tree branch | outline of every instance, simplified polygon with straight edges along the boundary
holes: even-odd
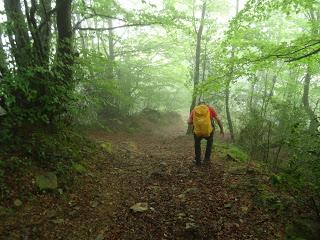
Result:
[[[257,62],[263,61],[269,59],[273,57],[281,59],[284,59],[284,62],[292,62],[300,60],[304,58],[306,58],[316,54],[320,52],[320,47],[312,50],[312,51],[305,54],[303,54],[299,56],[293,56],[291,55],[296,54],[304,50],[308,50],[308,49],[320,44],[320,40],[316,39],[318,40],[310,40],[307,44],[302,47],[299,48],[295,50],[292,50],[296,48],[297,47],[292,47],[287,53],[277,54],[271,54],[259,57],[259,58],[252,60],[247,60],[248,63]],[[314,43],[309,43],[312,42]]]
[[[154,22],[150,23],[138,23],[128,24],[112,27],[104,27],[100,28],[88,27],[78,27],[74,28],[74,30],[78,30],[83,31],[87,30],[92,31],[106,31],[116,29],[129,27],[142,26],[158,25],[162,25],[161,24],[160,22]]]
[[[320,98],[319,98],[316,103],[314,108],[313,111],[314,115],[316,113],[316,109],[318,109],[318,105],[320,101]]]
[[[73,30],[79,29],[82,22],[89,19],[96,17],[98,17],[110,19],[114,19],[119,20],[125,22],[125,20],[123,19],[112,16],[101,14],[93,14],[89,15],[85,17],[84,17],[80,20],[74,25]]]
[[[46,23],[50,20],[51,16],[56,12],[57,8],[56,7],[54,8],[48,12],[46,12],[46,16],[45,20],[40,23],[38,27],[38,30],[41,31],[42,27],[44,27]]]
[[[310,56],[314,55],[320,52],[320,48],[316,49],[314,51],[310,52],[307,54],[302,55],[298,57],[295,57],[285,61],[286,62],[292,62],[300,60],[304,58],[306,58]]]

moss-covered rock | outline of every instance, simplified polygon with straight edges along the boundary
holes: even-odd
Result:
[[[87,170],[83,165],[78,163],[74,163],[72,166],[72,168],[75,172],[79,173],[83,173],[87,172]]]
[[[113,151],[113,147],[111,142],[105,142],[101,144],[101,147],[107,151],[107,152],[111,154]]]
[[[232,145],[230,145],[226,151],[227,158],[234,161],[239,162],[244,162],[248,160],[248,156],[244,151],[237,147]]]
[[[43,174],[36,177],[36,183],[37,187],[41,190],[56,190],[58,187],[58,183],[56,174],[53,172],[49,172],[44,174]]]

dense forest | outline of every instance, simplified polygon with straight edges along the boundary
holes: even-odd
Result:
[[[124,158],[120,153],[123,149],[135,155],[138,151],[130,139],[147,139],[148,133],[168,137],[182,135],[189,140],[192,129],[186,122],[189,113],[199,102],[204,101],[215,108],[224,125],[226,134],[224,140],[215,135],[215,150],[226,155],[217,157],[246,169],[246,174],[252,173],[256,177],[268,175],[268,182],[277,194],[288,197],[283,201],[269,195],[261,202],[268,205],[280,216],[278,234],[274,229],[264,235],[238,234],[221,236],[209,227],[199,230],[187,223],[188,236],[181,237],[173,228],[166,228],[168,238],[161,238],[148,231],[137,235],[108,235],[104,232],[96,235],[68,235],[65,239],[100,239],[136,239],[201,239],[266,239],[318,239],[320,213],[320,1],[314,0],[132,0],[2,0],[0,6],[0,215],[16,219],[24,203],[44,192],[34,187],[34,176],[48,172],[55,180],[58,176],[59,189],[48,190],[50,197],[57,198],[71,193],[81,174],[88,177],[90,167],[102,160],[101,154],[115,159]],[[56,235],[44,235],[49,229],[38,227],[29,239],[55,239],[62,233],[55,229]],[[25,239],[8,235],[10,228],[1,223],[0,231],[5,239]],[[184,148],[177,143],[177,150],[171,150],[176,154],[186,151],[193,155],[192,144]],[[153,139],[142,143],[141,152],[149,152],[143,148],[152,142],[154,147],[163,144]],[[143,157],[142,167],[152,158],[156,148]],[[107,137],[102,141],[95,138],[103,132]],[[168,150],[160,149],[165,157]],[[229,203],[223,206],[228,210]],[[283,217],[285,211],[291,212]],[[263,191],[257,186],[257,192]]]

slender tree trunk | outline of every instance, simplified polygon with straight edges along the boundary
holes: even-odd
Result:
[[[230,109],[230,87],[234,71],[234,64],[232,61],[230,68],[230,75],[226,81],[225,90],[225,102],[227,121],[231,139],[233,141],[235,140],[233,124]],[[239,0],[237,0],[236,3],[236,16],[238,15],[239,9]],[[231,54],[231,58],[233,61],[234,57],[234,48],[232,45]]]
[[[41,22],[39,26],[39,32],[42,49],[43,57],[43,64],[46,69],[50,68],[49,67],[50,47],[50,43],[52,38],[52,34],[51,30],[52,22],[51,17],[49,14],[52,9],[51,6],[52,0],[40,0],[39,13],[39,14],[41,18]]]
[[[234,141],[234,133],[233,124],[230,111],[230,103],[229,105],[230,97],[230,90],[231,78],[229,78],[226,82],[225,97],[225,101],[226,113],[228,126],[230,134],[231,140]]]
[[[86,31],[80,31],[78,32],[80,40],[79,47],[81,47],[81,51],[84,55],[85,58],[86,56],[86,51],[84,50],[87,50],[87,45],[89,45],[85,42],[87,42],[87,38],[85,32]],[[82,17],[78,14],[77,13],[76,18],[77,22],[80,22],[81,18]],[[80,28],[81,26],[81,22],[79,26]]]
[[[96,38],[95,38],[97,41],[97,47],[99,54],[100,52],[100,45],[101,33],[98,31],[96,31]],[[99,27],[98,22],[96,18],[94,18],[94,27],[97,28]]]
[[[2,40],[2,36],[1,27],[0,30],[0,81],[8,72],[7,60],[7,56],[5,52]]]
[[[195,66],[193,78],[194,87],[193,88],[193,95],[192,102],[190,108],[190,113],[196,104],[196,93],[195,93],[197,85],[198,85],[200,76],[200,62],[201,44],[202,36],[204,24],[204,20],[206,11],[206,0],[203,3],[202,10],[201,19],[199,28],[197,32],[196,50],[195,57]],[[191,134],[192,132],[192,127],[193,126],[189,125],[188,126],[187,134]]]
[[[32,63],[32,58],[30,59],[32,55],[31,47],[31,43],[28,34],[28,30],[22,10],[20,0],[4,0],[4,5],[8,22],[7,26],[7,30],[9,37],[11,45],[11,50],[18,68],[18,70],[22,70],[28,68]]]
[[[269,102],[270,104],[271,98],[272,98],[274,94],[274,90],[277,79],[277,78],[275,75],[272,80],[272,83],[271,88],[267,97],[266,98],[263,111],[263,117],[265,117],[267,113]]]
[[[114,34],[112,29],[111,29],[109,30],[108,31],[108,51],[109,49],[108,54],[109,52],[108,57],[109,61],[108,65],[109,79],[114,79],[114,66],[113,68],[115,58],[114,49]],[[112,19],[108,19],[108,27],[111,28],[113,27],[113,24]]]
[[[254,94],[255,86],[257,82],[257,76],[255,76],[251,84],[250,92],[250,96],[248,106],[248,108],[250,115],[253,111],[253,102]]]
[[[318,122],[317,117],[310,106],[309,99],[309,92],[310,86],[311,76],[309,68],[308,68],[307,72],[304,78],[304,89],[302,98],[302,102],[305,110],[308,115],[310,122],[309,130],[313,132],[316,132],[319,125],[319,120]]]
[[[309,102],[309,93],[311,77],[311,65],[309,65],[307,69],[307,72],[304,79],[304,89],[302,98],[302,102],[305,110],[308,115],[310,122],[309,130],[312,132],[317,132],[317,130],[320,125],[320,120],[312,109]],[[319,35],[320,31],[319,24],[318,25],[320,18],[320,11],[315,11],[313,8],[310,12],[309,22],[311,23],[311,31],[313,35]]]
[[[44,64],[44,55],[39,33],[36,19],[35,14],[37,10],[37,3],[35,0],[31,0],[31,7],[29,8],[27,0],[23,0],[25,9],[25,14],[27,21],[28,28],[32,38],[32,43],[33,49],[32,47],[32,52],[34,55],[34,65],[38,65],[43,66]]]
[[[108,30],[109,34],[108,38],[109,46],[109,57],[111,61],[114,61],[115,60],[114,47],[114,34],[112,29]],[[108,19],[108,27],[111,28],[113,27],[113,24],[112,19]]]
[[[206,41],[205,44],[204,52],[204,56],[202,70],[202,78],[201,80],[202,82],[205,81],[207,66],[207,45],[208,41]]]

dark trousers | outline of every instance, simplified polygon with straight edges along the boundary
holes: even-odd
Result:
[[[194,134],[195,153],[195,160],[198,162],[202,161],[201,160],[201,141],[203,138],[207,140],[206,150],[205,155],[205,161],[209,161],[211,156],[212,147],[213,143],[213,131],[212,131],[209,137],[199,137]]]

